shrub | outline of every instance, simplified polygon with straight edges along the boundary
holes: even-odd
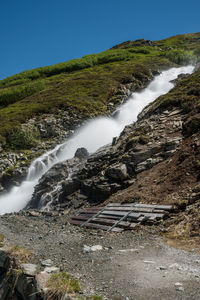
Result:
[[[194,55],[199,56],[200,56],[200,47],[197,47],[194,51]]]
[[[44,80],[36,82],[27,84],[27,85],[15,88],[2,90],[0,94],[0,106],[7,106],[18,101],[23,99],[26,97],[30,96],[36,92],[42,90],[46,87],[45,82]]]
[[[150,54],[150,50],[143,48],[137,47],[139,48],[134,49],[136,48],[132,48],[128,50],[130,53],[137,53],[146,54]]]
[[[165,52],[164,57],[165,55],[168,59],[177,64],[183,65],[187,64],[194,63],[196,59],[192,51],[179,50],[175,49],[176,50],[173,50]]]
[[[25,125],[23,126],[24,127],[18,128],[10,134],[8,138],[11,148],[16,149],[29,149],[37,145],[39,141],[39,132],[37,128],[35,126],[31,125]]]

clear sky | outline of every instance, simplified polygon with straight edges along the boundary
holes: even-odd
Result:
[[[0,79],[25,70],[66,61],[73,58],[78,58],[84,55],[103,51],[121,42],[128,40],[133,40],[141,38],[157,40],[178,34],[194,32],[200,31],[200,0],[168,0],[164,1],[160,0],[72,0],[1,0],[0,12]]]

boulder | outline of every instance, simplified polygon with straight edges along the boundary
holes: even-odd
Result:
[[[113,180],[118,180],[123,181],[127,179],[128,177],[127,168],[125,164],[119,163],[121,164],[116,164],[112,165],[109,167],[108,168],[105,172],[106,176],[107,176]]]
[[[78,148],[75,153],[74,157],[81,159],[86,159],[89,155],[89,151],[88,153],[87,149],[82,147],[83,148]]]
[[[23,263],[25,264],[21,264],[21,267],[24,273],[25,274],[29,276],[33,276],[36,275],[37,271],[37,265],[29,263]]]
[[[73,193],[79,189],[80,187],[80,182],[78,180],[72,179],[69,179],[65,180],[62,184],[63,195],[66,196],[67,196]]]

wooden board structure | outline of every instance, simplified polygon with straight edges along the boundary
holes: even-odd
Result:
[[[104,207],[94,207],[88,208],[80,212],[80,214],[71,218],[70,222],[71,224],[94,229],[99,229],[107,231],[121,232],[124,230],[131,230],[137,227],[140,223],[146,224],[158,221],[167,217],[169,213],[174,208],[170,205],[154,205],[137,203],[123,204],[114,203],[110,203]]]

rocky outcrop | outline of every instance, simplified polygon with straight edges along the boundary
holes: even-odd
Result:
[[[44,207],[43,200],[45,196],[45,205],[50,209],[59,204],[61,205],[78,207],[87,203],[95,203],[103,202],[113,194],[130,186],[136,179],[138,174],[166,160],[175,153],[183,139],[182,128],[184,114],[180,109],[174,108],[171,110],[166,110],[160,114],[153,114],[147,118],[143,111],[139,117],[139,120],[135,123],[125,127],[119,138],[114,140],[113,145],[105,147],[89,157],[85,160],[73,159],[61,164],[56,165],[42,177],[36,188],[29,207],[38,208]],[[69,179],[63,172],[66,167],[71,174]],[[81,154],[80,159],[83,152],[87,154],[87,152],[81,148],[76,152]]]
[[[38,157],[58,144],[62,143],[68,139],[80,125],[83,125],[86,120],[97,115],[89,115],[82,113],[77,113],[70,111],[57,109],[55,113],[43,114],[32,118],[26,123],[21,126],[30,126],[36,128],[39,134],[38,144],[26,151],[16,152],[15,151],[5,152],[0,141],[0,193],[6,192],[14,185],[19,185],[25,178],[32,160],[36,157]],[[132,76],[120,84],[116,90],[115,88],[109,96],[109,100],[107,104],[107,109],[105,114],[114,114],[117,106],[128,99],[132,92],[141,90],[146,87],[148,83],[152,80],[153,76],[159,72],[149,70],[148,74],[141,74],[139,78]],[[84,158],[89,154],[81,152]],[[78,155],[80,155],[80,149]]]
[[[37,287],[37,283],[33,269],[30,264],[24,264],[20,266],[17,264],[14,258],[10,258],[8,254],[4,251],[0,251],[0,299],[3,300],[40,300],[45,299],[39,292]]]

